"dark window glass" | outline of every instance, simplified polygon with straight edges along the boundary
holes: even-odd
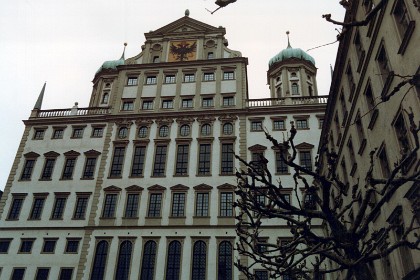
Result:
[[[233,193],[231,192],[221,192],[220,195],[220,216],[225,217],[229,217],[233,216]]]
[[[44,280],[48,279],[48,277],[50,269],[48,268],[39,268],[37,271],[36,278],[34,279],[39,280]]]
[[[63,176],[62,174],[62,179],[72,179],[74,169],[76,161],[76,159],[74,158],[69,158],[65,160],[67,161],[66,162],[64,167]]]
[[[211,144],[200,144],[199,149],[199,156],[198,171],[198,175],[210,175],[211,161]]]
[[[154,278],[154,272],[156,257],[156,249],[157,247],[155,242],[153,241],[147,241],[144,246],[143,256],[142,261],[141,275],[140,279],[143,280],[153,280]]]
[[[202,101],[202,107],[212,107],[214,106],[213,99],[214,98],[203,98]]]
[[[118,132],[118,138],[122,139],[127,138],[128,134],[128,128],[126,127],[121,127]]]
[[[233,173],[234,163],[234,157],[233,144],[229,144],[231,143],[227,144],[222,144],[222,148],[221,165],[221,174],[231,174]]]
[[[44,169],[41,176],[41,179],[47,180],[51,179],[52,174],[55,162],[55,159],[46,159],[45,166],[44,164]]]
[[[308,128],[308,122],[305,118],[305,120],[296,120],[296,128],[299,129],[304,129]]]
[[[22,198],[14,198],[12,203],[8,218],[10,220],[15,220],[19,219],[20,211],[23,204],[24,199]]]
[[[85,219],[85,216],[88,203],[88,197],[77,197],[76,205],[73,218],[76,219]]]
[[[234,103],[234,97],[232,96],[228,96],[230,97],[223,97],[223,106],[232,106],[236,105]]]
[[[198,241],[194,243],[193,252],[192,276],[192,280],[199,280],[206,279],[206,243],[202,241]]]
[[[206,136],[211,135],[211,125],[209,124],[204,124],[203,126],[202,124],[201,130],[201,134],[202,136]]]
[[[105,218],[114,218],[116,205],[117,198],[117,194],[106,194],[105,199],[103,213],[102,217]]]
[[[188,136],[190,133],[190,126],[188,125],[182,125],[180,128],[180,135],[186,137],[184,136]]]
[[[132,243],[129,241],[125,241],[121,243],[119,253],[117,267],[116,275],[115,279],[118,280],[128,280],[129,278],[130,267],[132,251]]]
[[[263,129],[262,125],[262,121],[252,121],[251,124],[251,131],[262,131]]]
[[[30,253],[32,249],[33,243],[35,241],[31,240],[23,240],[22,239],[21,244],[19,251],[21,253]]]
[[[127,195],[127,203],[125,213],[125,217],[128,218],[133,218],[137,217],[139,200],[139,194],[135,193],[134,195],[133,193]]]
[[[7,253],[10,245],[11,240],[0,240],[0,253]]]
[[[165,170],[166,156],[167,146],[156,146],[155,158],[154,163],[153,176],[161,177],[165,176]]]
[[[85,168],[83,174],[83,179],[90,179],[94,178],[94,171],[95,173],[96,160],[98,159],[94,158],[86,158]]]
[[[143,101],[142,109],[145,110],[149,110],[153,109],[153,101]]]
[[[212,52],[208,52],[207,57],[207,59],[213,59],[214,57],[214,53]]]
[[[156,84],[157,82],[157,80],[156,76],[148,76],[146,79],[146,83],[147,85]]]
[[[185,193],[175,193],[173,194],[172,209],[172,216],[178,217],[182,217],[185,216]]]
[[[276,173],[285,174],[289,173],[288,172],[288,165],[282,160],[280,152],[276,152]]]
[[[44,243],[42,251],[44,253],[53,253],[55,249],[56,244],[56,240],[45,240]]]
[[[122,107],[122,111],[132,111],[134,108],[134,102],[132,101],[124,101]]]
[[[115,147],[114,152],[110,175],[112,177],[120,177],[122,173],[123,162],[124,162],[125,147]]]
[[[306,193],[304,196],[304,207],[305,209],[314,210],[316,209],[316,199],[315,195],[310,193]]]
[[[150,194],[150,200],[149,204],[148,217],[160,217],[161,206],[162,198],[162,194],[160,193],[154,193]]]
[[[55,200],[51,219],[62,219],[65,208],[65,206],[67,198],[65,197],[57,197]]]
[[[71,268],[62,268],[60,272],[60,276],[59,280],[70,280],[72,279],[73,269]]]
[[[169,135],[169,127],[165,125],[164,125],[160,127],[159,130],[159,137],[168,137]]]
[[[165,83],[173,83],[177,82],[175,80],[175,75],[166,75],[165,78]]]
[[[284,130],[285,128],[285,121],[283,120],[277,120],[273,121],[273,129],[276,130]]]
[[[105,92],[107,93],[104,93],[101,101],[101,104],[107,104],[109,100],[109,93]]]
[[[83,137],[83,133],[84,129],[82,128],[74,128],[73,131],[72,137],[75,138],[81,138]]]
[[[223,134],[225,135],[229,135],[233,134],[233,125],[231,123],[227,123],[223,125]]]
[[[303,167],[309,169],[307,170],[312,170],[312,162],[311,155],[310,151],[301,151],[300,153],[299,151],[300,157],[300,165]]]
[[[214,81],[215,79],[214,73],[204,73],[204,81]]]
[[[11,279],[12,280],[22,280],[24,279],[25,269],[23,268],[15,268],[14,270],[13,268],[13,273]]]
[[[291,85],[292,91],[292,95],[299,95],[299,87],[297,83],[292,83],[292,87]]]
[[[138,84],[138,81],[136,77],[129,77],[127,81],[127,85],[130,86],[134,86]]]
[[[267,280],[269,279],[268,275],[268,271],[260,270],[256,271],[255,272],[255,276],[256,280]]]
[[[45,198],[35,198],[33,203],[32,210],[30,215],[30,219],[40,219],[42,214],[43,207],[45,202]]]
[[[234,72],[232,71],[228,71],[230,72],[224,72],[223,75],[223,79],[226,80],[232,80],[236,77],[234,77]]]
[[[93,280],[103,280],[105,275],[106,262],[108,251],[108,243],[105,241],[101,241],[97,244],[93,266],[90,279]]]
[[[138,132],[138,137],[141,138],[146,138],[148,134],[148,128],[146,126],[142,126],[142,128],[141,126]]]
[[[183,99],[182,102],[181,106],[183,107],[181,108],[192,108],[193,106],[193,99]]]
[[[395,8],[393,14],[399,30],[401,37],[403,38],[405,33],[409,26],[410,22],[410,18],[408,12],[407,7],[404,1],[405,0],[398,0],[395,6]]]
[[[195,75],[193,74],[185,74],[184,77],[184,82],[195,82]]]
[[[30,180],[31,178],[32,171],[34,167],[35,163],[35,160],[31,159],[27,159],[29,160],[26,160],[23,171],[21,176],[21,180]]]
[[[62,129],[55,129],[53,135],[53,139],[61,139],[63,138],[64,130]]]
[[[93,128],[92,137],[102,137],[103,135],[103,128]]]
[[[231,280],[232,278],[232,247],[231,243],[227,241],[222,241],[219,246],[218,259],[218,280]]]
[[[35,130],[34,136],[33,139],[36,140],[42,140],[44,137],[45,130],[37,130],[39,129]]]
[[[162,108],[167,109],[172,109],[173,107],[173,101],[171,100],[163,100],[162,103]]]
[[[167,260],[166,276],[166,280],[178,280],[179,278],[181,259],[181,243],[178,241],[173,241],[169,244]]]
[[[209,193],[197,193],[196,198],[196,216],[202,217],[206,217],[209,216],[209,212],[208,214],[209,208]]]
[[[65,252],[68,253],[76,253],[78,252],[79,240],[67,240],[67,242]]]
[[[144,162],[146,147],[140,146],[136,146],[135,149],[133,158],[133,162],[131,172],[131,176],[135,177],[138,176],[142,176],[143,174]]]
[[[175,173],[177,175],[187,175],[188,173],[188,169],[189,149],[189,145],[178,145],[177,150],[176,168]]]

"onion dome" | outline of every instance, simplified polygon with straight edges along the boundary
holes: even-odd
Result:
[[[124,50],[119,60],[113,60],[105,61],[99,69],[98,69],[96,73],[98,73],[103,70],[106,69],[117,69],[117,66],[124,65],[125,63],[125,48],[127,45],[127,43],[124,43]]]
[[[270,59],[269,63],[269,67],[271,67],[274,63],[286,60],[292,58],[302,59],[312,63],[315,66],[315,62],[314,58],[301,49],[299,48],[292,48],[290,44],[289,37],[288,35],[288,44],[287,48],[281,51],[276,55],[274,57]],[[289,35],[289,31],[287,31],[286,34]]]

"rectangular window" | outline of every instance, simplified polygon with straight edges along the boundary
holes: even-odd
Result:
[[[146,79],[146,85],[150,85],[155,84],[157,83],[157,79],[156,76],[148,76]]]
[[[162,198],[162,194],[160,193],[154,193],[150,194],[149,208],[148,211],[148,217],[160,217],[161,206]]]
[[[65,180],[72,179],[74,169],[76,161],[76,159],[74,158],[67,158],[65,164],[62,176],[62,179]]]
[[[202,101],[202,107],[213,107],[214,105],[213,98],[211,97],[209,98],[203,98]]]
[[[0,239],[0,254],[7,254],[8,252],[8,250],[10,246],[11,239]]]
[[[55,158],[53,159],[49,158],[51,159],[46,159],[43,171],[41,177],[42,180],[50,180],[52,175],[53,170],[55,163]]]
[[[411,144],[409,138],[409,134],[410,134],[409,130],[408,130],[402,113],[400,113],[396,120],[394,124],[394,127],[401,152],[406,155],[410,150],[411,152]]]
[[[268,280],[269,278],[269,276],[268,271],[264,270],[256,270],[255,273],[255,279],[258,280]]]
[[[185,74],[184,77],[184,82],[187,83],[191,82],[195,82],[195,74]]]
[[[117,198],[117,194],[106,194],[103,209],[102,218],[113,218],[115,217],[115,213]]]
[[[355,89],[356,85],[354,81],[354,79],[352,69],[350,63],[350,61],[346,71],[347,80],[350,94],[349,99],[350,100],[352,99]]]
[[[407,7],[404,1],[405,0],[397,0],[393,13],[393,15],[397,24],[398,30],[402,38],[403,38],[410,25],[410,17],[408,13]]]
[[[79,242],[81,240],[77,239],[67,239],[67,243],[65,249],[65,253],[76,253],[78,252]]]
[[[56,245],[57,239],[44,239],[44,245],[43,243],[42,253],[54,253]]]
[[[137,77],[128,77],[127,81],[127,85],[130,86],[136,86],[138,83]]]
[[[97,158],[96,157],[94,158],[86,158],[85,169],[84,167],[83,175],[82,179],[93,179],[94,177],[96,162]]]
[[[211,144],[200,144],[199,149],[199,154],[198,171],[198,175],[210,175],[211,167]]]
[[[92,137],[99,138],[101,138],[103,135],[103,128],[99,128],[95,127],[94,129],[93,127],[92,133]]]
[[[388,58],[384,45],[382,44],[379,49],[378,54],[376,58],[379,68],[380,74],[384,83],[385,83],[388,77],[391,72],[391,68],[390,67]]]
[[[234,148],[232,143],[228,143],[226,144],[222,144],[221,166],[221,173],[222,175],[233,174],[234,166],[234,152],[233,150]]]
[[[45,130],[43,129],[35,129],[34,135],[33,138],[35,140],[42,140],[44,138]]]
[[[21,176],[21,180],[29,180],[31,179],[31,175],[35,164],[35,160],[33,159],[27,159],[25,162],[24,168]]]
[[[125,212],[125,218],[134,218],[138,217],[138,212],[139,196],[141,196],[137,193],[129,193],[127,196],[127,202]]]
[[[193,99],[189,99],[191,98],[187,99],[182,99],[182,108],[192,108],[193,106]]]
[[[232,217],[233,215],[233,193],[231,192],[221,192],[220,195],[220,216],[223,217]]]
[[[38,197],[36,198],[35,198],[33,203],[31,212],[30,217],[29,219],[33,220],[37,220],[41,219],[42,212],[45,202],[45,198],[43,197]]]
[[[209,215],[209,193],[197,193],[196,196],[196,216],[201,217],[208,217]]]
[[[208,52],[207,57],[207,59],[213,59],[214,57],[214,53],[212,52]]]
[[[84,129],[82,128],[75,128],[73,129],[72,138],[82,138],[83,136]]]
[[[173,100],[162,100],[162,108],[165,109],[172,109],[173,107]]]
[[[26,268],[14,268],[13,271],[11,279],[14,280],[22,280],[24,279],[25,269]]]
[[[309,170],[312,170],[312,165],[311,152],[309,151],[300,151],[299,153],[300,161],[300,165],[305,168]]]
[[[235,101],[233,96],[229,96],[227,97],[223,97],[223,106],[233,106],[235,105]]]
[[[175,79],[175,75],[166,75],[165,78],[165,83],[168,84],[174,83],[176,82]]]
[[[73,268],[61,268],[59,278],[58,280],[72,280]]]
[[[232,80],[236,77],[234,77],[234,72],[232,71],[227,71],[223,73],[223,80]]]
[[[304,208],[310,210],[316,210],[317,206],[316,205],[316,198],[314,194],[307,193],[305,194],[304,195]]]
[[[8,218],[10,220],[18,220],[19,218],[20,213],[24,200],[24,198],[13,198],[13,199],[9,213]]]
[[[152,110],[153,108],[153,101],[151,100],[144,100],[142,105],[142,109],[145,110]]]
[[[308,120],[306,119],[302,119],[300,120],[296,120],[296,129],[306,129],[310,128],[308,126]]]
[[[22,239],[21,242],[20,248],[19,249],[19,253],[31,253],[31,252],[33,245],[34,239],[29,239],[31,240],[26,239]]]
[[[122,170],[124,161],[125,147],[115,147],[113,157],[111,168],[110,177],[121,177],[122,173]]]
[[[85,219],[85,216],[89,198],[88,196],[78,196],[76,202],[73,218],[74,219]]]
[[[52,214],[51,219],[62,219],[64,213],[66,201],[68,199],[65,197],[56,197],[54,205]]]
[[[281,157],[281,153],[280,152],[276,152],[276,173],[283,174],[287,174],[289,173],[288,166]]]
[[[132,165],[131,174],[132,177],[139,177],[143,175],[144,162],[146,147],[142,146],[136,146],[135,149],[133,157],[133,161]]]
[[[175,217],[184,217],[185,215],[185,193],[173,193],[172,208],[172,210],[171,215]]]
[[[44,280],[48,279],[48,277],[50,269],[48,268],[38,268],[37,271],[35,280]]]
[[[159,63],[160,61],[160,60],[159,56],[154,56],[153,59],[153,63]]]
[[[178,145],[177,150],[176,166],[175,171],[175,175],[188,175],[188,171],[189,151],[189,145]]]
[[[388,160],[385,148],[384,149],[383,147],[378,156],[380,161],[381,171],[382,169],[382,174],[384,178],[389,178],[391,171]]]
[[[262,121],[252,121],[251,124],[251,131],[263,131],[263,128]]]
[[[285,121],[283,120],[274,120],[273,123],[273,130],[284,130],[286,129],[285,125]]]
[[[65,129],[55,129],[53,133],[53,135],[52,139],[61,139],[63,138],[64,130]]]
[[[131,101],[123,101],[122,107],[122,111],[133,111],[134,109],[134,102],[130,100]]]
[[[167,150],[167,146],[156,146],[155,156],[154,163],[153,176],[162,177],[166,176],[165,175],[166,154]]]
[[[204,73],[203,80],[206,81],[213,81],[215,80],[215,76],[214,73]]]
[[[258,172],[263,172],[264,163],[263,163],[262,159],[264,158],[264,154],[261,152],[253,152],[251,155],[251,161],[250,163],[253,168]]]

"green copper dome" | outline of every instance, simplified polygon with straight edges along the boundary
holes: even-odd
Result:
[[[98,70],[96,73],[97,73],[104,69],[117,69],[117,66],[124,65],[125,61],[124,59],[118,59],[120,60],[115,60],[105,61],[102,65]]]
[[[287,48],[281,51],[276,55],[272,58],[270,59],[269,63],[269,67],[271,67],[274,63],[285,60],[291,58],[296,58],[305,60],[311,62],[315,66],[315,62],[314,58],[299,48],[292,48],[290,44],[291,43],[289,43]]]

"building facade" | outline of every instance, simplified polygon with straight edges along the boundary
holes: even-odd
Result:
[[[0,279],[245,279],[232,264],[236,258],[246,262],[234,249],[236,237],[234,208],[236,181],[235,172],[242,167],[235,154],[248,161],[256,160],[262,153],[270,162],[269,170],[286,184],[294,185],[288,167],[283,165],[269,141],[265,139],[264,129],[279,139],[285,138],[292,120],[299,131],[296,140],[300,162],[309,168],[313,165],[323,122],[327,97],[317,95],[315,60],[299,49],[289,46],[270,61],[267,79],[270,89],[270,98],[249,100],[247,84],[247,58],[228,48],[224,27],[214,27],[193,19],[186,12],[185,16],[163,27],[145,34],[146,40],[139,54],[131,58],[107,61],[99,68],[93,80],[93,88],[88,108],[78,108],[45,110],[41,108],[45,85],[28,120],[24,121],[25,129],[0,205],[1,224],[0,239]],[[284,221],[269,221],[265,231],[268,240],[291,235]],[[266,272],[256,268],[256,274],[262,279],[268,279]]]
[[[418,125],[420,117],[420,86],[418,77],[420,61],[419,51],[420,33],[417,26],[420,22],[419,1],[396,0],[385,1],[384,5],[366,26],[347,26],[339,47],[321,141],[327,144],[329,151],[334,151],[337,155],[337,172],[340,179],[352,186],[360,182],[365,182],[370,168],[370,152],[375,151],[372,178],[389,178],[394,168],[405,155],[416,148],[416,141],[410,130],[409,112],[414,112],[414,122]],[[375,252],[379,253],[387,248],[387,242],[398,242],[402,238],[400,230],[409,227],[414,213],[417,217],[415,224],[419,222],[418,215],[419,183],[407,182],[385,203],[379,216],[371,223],[367,237],[392,223],[400,224],[390,234],[390,240],[377,240],[380,244]],[[420,256],[418,251],[401,247],[371,265],[371,272],[375,279],[419,279]],[[345,17],[346,22],[362,21],[381,1],[353,1]],[[418,172],[420,155],[418,150],[404,165],[396,177],[410,177]],[[378,194],[374,195],[371,206],[366,209],[367,216],[384,192],[378,187]],[[360,203],[355,203],[347,218],[351,222],[361,207]],[[393,90],[406,79],[415,78],[411,83],[402,84],[401,89]],[[324,172],[328,172],[327,158],[322,156]],[[364,195],[368,188],[359,188],[360,194]]]

